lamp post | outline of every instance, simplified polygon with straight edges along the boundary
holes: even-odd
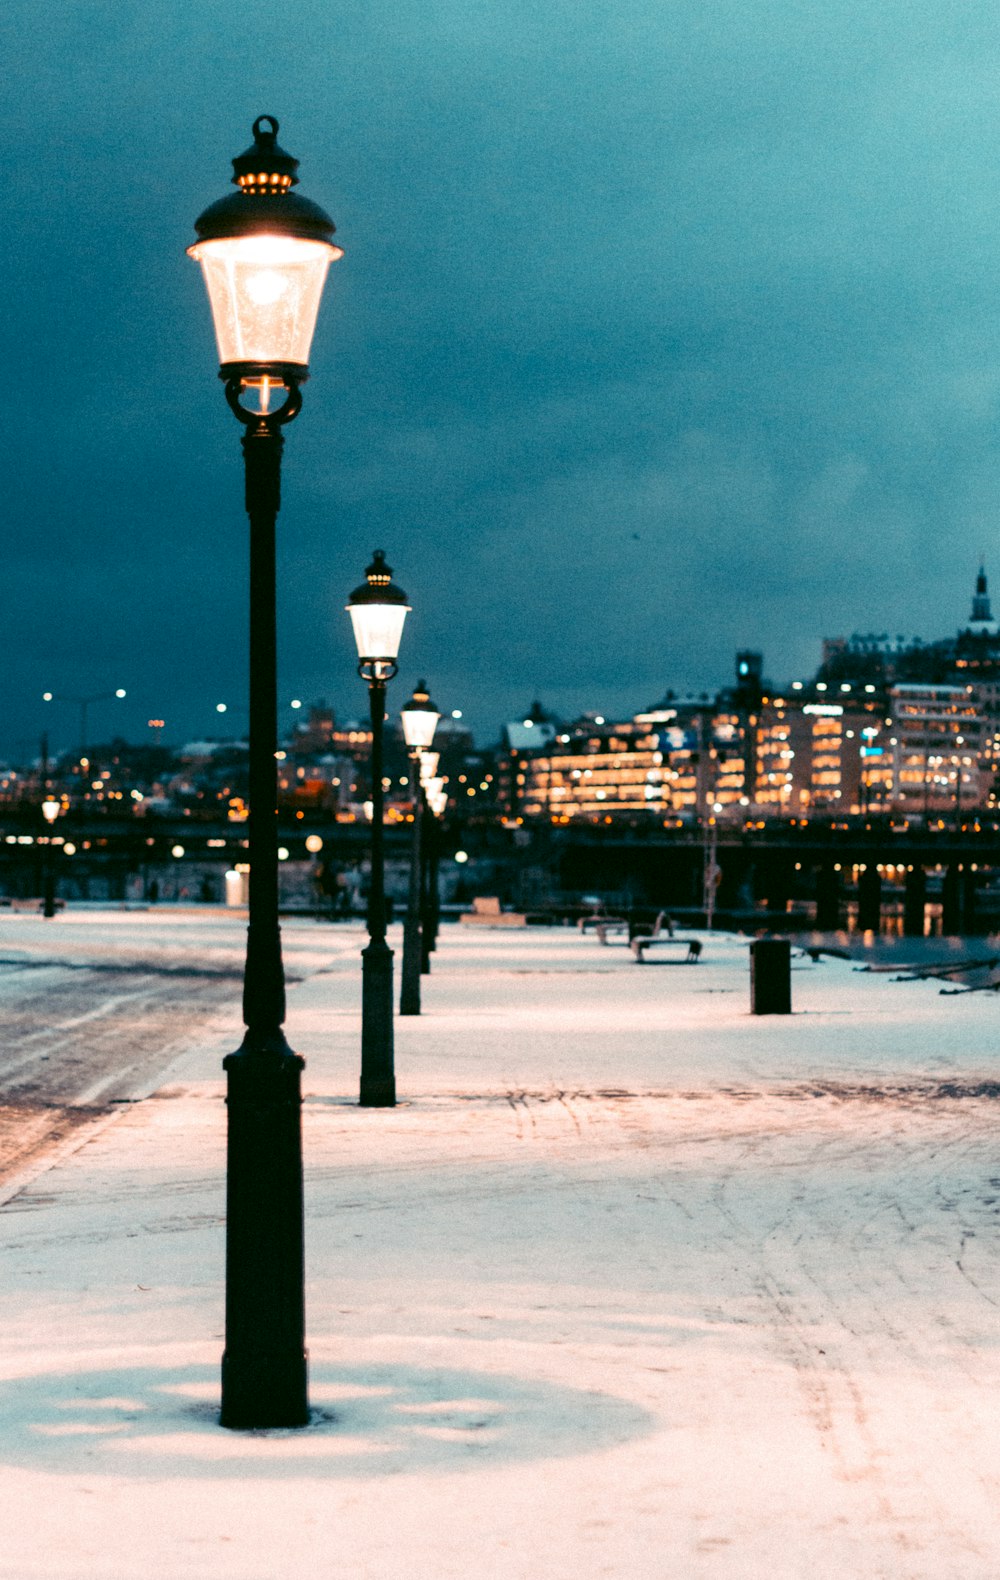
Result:
[[[434,951],[440,922],[439,863],[442,838],[442,828],[448,802],[448,793],[442,778],[430,777],[425,782],[425,795],[433,817],[431,836],[428,842],[428,874],[427,885],[429,948]]]
[[[106,700],[124,699],[128,692],[123,688],[118,688],[114,691],[109,691],[83,696],[56,694],[49,692],[43,693],[43,702],[67,702],[80,707],[80,760],[85,762],[87,755],[88,723],[88,712],[91,704]]]
[[[304,1311],[300,1073],[304,1065],[284,1037],[285,989],[278,918],[276,613],[275,531],[280,502],[281,429],[298,415],[312,337],[328,265],[343,254],[331,241],[334,225],[319,206],[293,192],[298,162],[277,145],[278,120],[262,115],[253,125],[253,145],[233,160],[235,192],[209,206],[194,223],[198,239],[187,252],[201,264],[211,306],[227,403],[241,425],[250,545],[249,678],[249,920],[243,996],[244,1041],[226,1060],[228,1126],[226,1306],[226,1341],[222,1364],[221,1425],[233,1428],[295,1427],[308,1423]],[[283,392],[281,404],[272,409],[272,393]]]
[[[386,684],[397,672],[396,660],[408,606],[405,593],[393,583],[383,550],[376,550],[366,573],[366,581],[352,591],[346,607],[351,617],[358,654],[358,673],[368,683],[372,734],[371,767],[372,789],[371,875],[367,920],[369,943],[362,953],[362,1047],[360,1105],[376,1107],[396,1105],[393,1042],[392,952],[387,943],[384,881],[383,814],[383,752]]]
[[[421,776],[420,791],[423,818],[421,840],[421,974],[430,974],[430,955],[436,948],[438,919],[437,877],[439,840],[438,820],[435,808],[430,805],[427,787],[437,774],[441,754],[426,750],[421,757]]]
[[[421,1013],[420,979],[423,960],[422,937],[423,928],[422,875],[423,786],[421,780],[421,764],[423,752],[430,747],[440,715],[432,703],[424,681],[419,681],[410,700],[401,709],[403,732],[411,763],[414,812],[407,910],[404,930],[400,1015],[415,1015]]]
[[[52,840],[51,831],[61,811],[61,801],[50,795],[41,802],[42,814],[50,831],[46,848],[43,884],[44,888],[42,913],[45,918],[52,918],[56,915],[55,894],[55,878],[52,857]]]

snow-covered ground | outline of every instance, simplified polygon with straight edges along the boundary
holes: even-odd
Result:
[[[700,965],[634,964],[628,951],[567,930],[492,933],[446,928],[424,989],[424,1016],[396,1022],[398,1109],[357,1109],[360,931],[336,927],[300,939],[306,961],[289,996],[289,1040],[304,1056],[309,1336],[315,1425],[302,1433],[229,1434],[216,1427],[222,1301],[224,1118],[219,1060],[239,1036],[238,992],[230,1013],[214,1010],[157,1095],[130,1106],[0,1211],[0,1575],[5,1579],[279,1580],[311,1574],[342,1580],[597,1580],[598,1576],[772,1580],[1000,1576],[996,1454],[1000,1402],[996,998],[859,974],[844,962],[796,963],[792,1018],[750,1017],[746,944],[710,936]],[[155,949],[159,918],[131,918],[139,951]],[[290,960],[299,946],[295,922],[284,929]]]
[[[124,909],[71,907],[52,919],[0,910],[0,1200],[12,1176],[27,1166],[35,1167],[111,1103],[154,1090],[172,1057],[200,1034],[212,1007],[238,1005],[244,953],[244,920],[222,910],[166,906],[141,914]],[[288,937],[287,966],[291,982],[324,966],[330,955],[330,928],[306,923]]]

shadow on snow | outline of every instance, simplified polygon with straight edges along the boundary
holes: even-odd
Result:
[[[52,1472],[106,1474],[132,1479],[176,1477],[350,1477],[459,1472],[484,1466],[597,1452],[652,1432],[656,1422],[641,1408],[613,1396],[510,1375],[403,1365],[341,1367],[322,1362],[311,1369],[312,1424],[305,1429],[234,1433],[218,1427],[218,1367],[203,1365],[142,1366],[35,1374],[0,1384],[0,1461]]]

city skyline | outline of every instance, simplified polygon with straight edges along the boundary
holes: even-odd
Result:
[[[171,721],[154,715],[142,723],[141,699],[132,699],[132,708],[126,712],[127,688],[88,695],[46,692],[42,694],[40,742],[43,736],[54,754],[72,753],[80,743],[80,724],[74,724],[81,703],[101,708],[92,730],[87,731],[90,744],[107,744],[118,737],[133,745],[166,743],[178,749],[188,742],[246,739],[246,730],[237,722],[248,717],[245,704],[238,699],[225,702],[202,700],[195,711],[204,722],[203,729],[171,731]],[[574,708],[559,709],[548,688],[541,687],[537,696],[523,697],[521,709],[514,707],[507,718],[487,721],[483,729],[462,708],[444,710],[449,717],[460,720],[478,745],[496,744],[507,724],[516,722],[537,703],[552,717],[567,722],[600,714],[603,705],[609,718],[631,719],[669,697],[679,700],[713,697],[732,683],[738,653],[729,655],[729,670],[719,681],[678,689],[667,677],[657,694],[617,712],[591,697]],[[847,642],[898,644],[929,647],[973,626],[985,600],[986,619],[992,615],[987,576],[981,561],[967,601],[970,613],[949,632],[927,634],[853,631]],[[331,707],[340,725],[366,727],[363,708],[339,706],[325,695],[315,696],[279,696],[279,731],[287,737],[308,718],[311,709]],[[805,686],[823,670],[823,648],[844,638],[827,633],[814,642],[820,653],[817,662],[801,670],[796,678],[779,671],[762,653],[764,677],[779,690]],[[390,695],[390,719],[398,724],[395,714],[409,694],[405,675],[398,699]],[[29,737],[22,741],[24,763],[34,759],[38,742]],[[141,719],[131,735],[121,723],[124,718]],[[18,754],[7,752],[12,767]],[[627,684],[619,689],[627,696]]]

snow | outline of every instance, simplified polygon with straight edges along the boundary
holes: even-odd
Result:
[[[567,928],[498,934],[446,927],[423,987],[424,1015],[396,1021],[397,1109],[357,1108],[361,930],[292,921],[283,931],[299,982],[289,993],[289,1040],[305,1057],[308,1317],[314,1426],[300,1433],[227,1434],[216,1426],[222,1305],[224,1132],[220,1059],[239,1039],[239,1006],[209,1012],[156,1095],[132,1104],[7,1202],[0,1215],[0,1577],[4,1580],[275,1579],[312,1574],[343,1580],[597,1580],[597,1576],[795,1580],[801,1577],[990,1577],[1000,1573],[996,1522],[1000,1167],[995,1139],[996,999],[984,993],[942,998],[936,985],[858,974],[845,961],[795,962],[792,1017],[750,1017],[746,943],[712,934],[699,966],[647,964]],[[31,917],[3,920],[0,947],[134,950],[136,958],[179,958],[186,931],[218,962],[239,954],[238,919],[94,914],[59,919],[56,936]]]

